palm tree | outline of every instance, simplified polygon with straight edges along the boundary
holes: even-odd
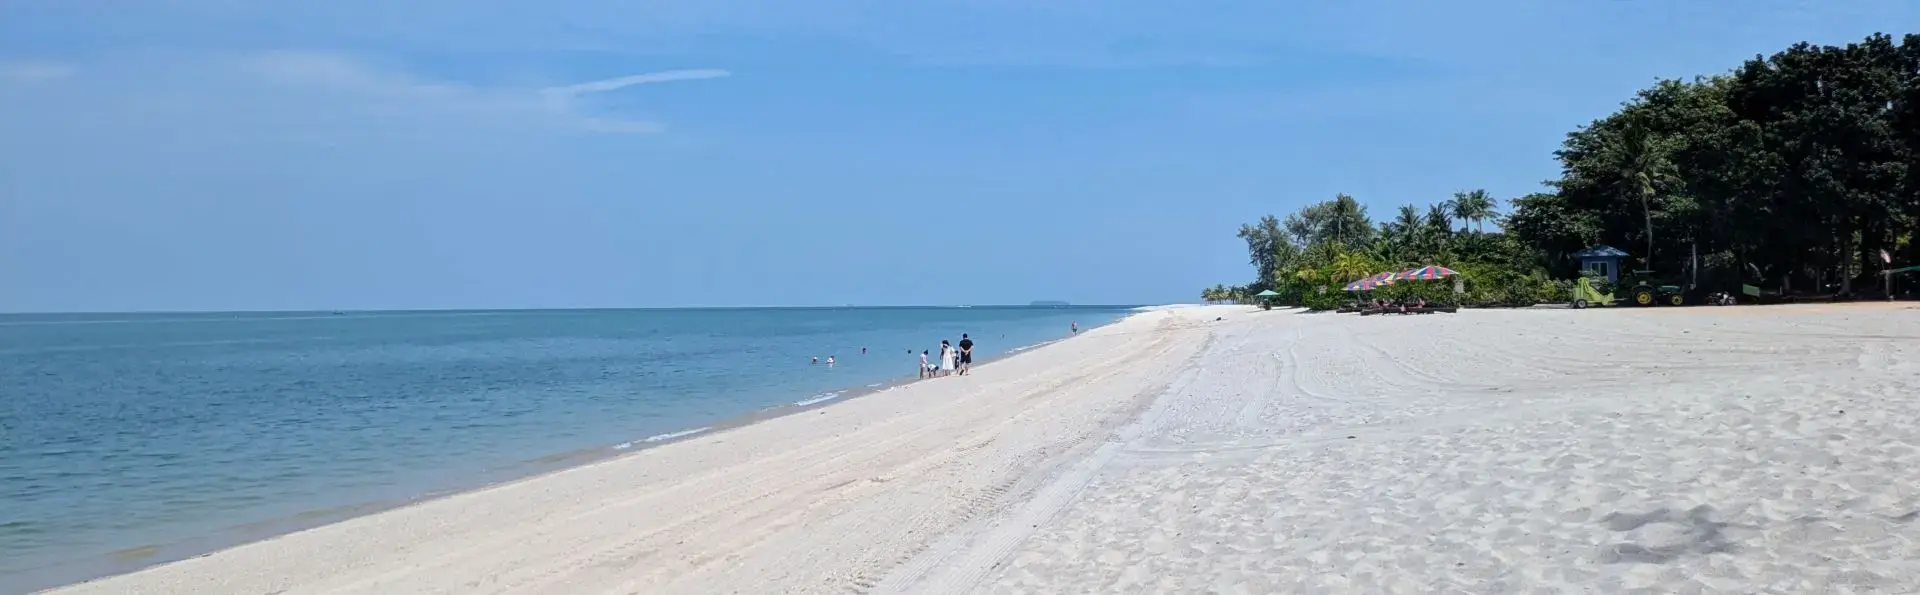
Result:
[[[1453,217],[1464,222],[1473,222],[1476,232],[1483,232],[1483,227],[1480,223],[1494,214],[1497,202],[1483,189],[1456,192],[1453,199],[1445,203]]]
[[[1342,253],[1331,263],[1330,271],[1336,280],[1355,280],[1366,277],[1375,273],[1376,264],[1364,255],[1357,253]]]
[[[1484,232],[1483,223],[1495,220],[1499,215],[1499,199],[1495,198],[1483,189],[1478,189],[1469,194],[1475,197],[1480,217],[1476,218],[1476,226],[1479,231]]]
[[[1651,269],[1654,246],[1654,239],[1651,212],[1651,202],[1660,186],[1674,184],[1678,178],[1676,170],[1659,138],[1636,122],[1625,127],[1619,137],[1611,140],[1604,149],[1614,169],[1620,176],[1618,182],[1629,199],[1637,198],[1643,208],[1647,246],[1645,260]]]
[[[1416,206],[1411,204],[1400,206],[1397,217],[1391,224],[1397,231],[1399,236],[1400,256],[1404,258],[1409,256],[1424,240],[1426,235],[1421,216]]]
[[[1463,230],[1470,229],[1469,225],[1472,217],[1472,206],[1465,191],[1455,192],[1452,199],[1442,203],[1453,220],[1463,223]]]
[[[1419,235],[1423,222],[1416,205],[1408,204],[1400,207],[1394,225],[1406,233]]]
[[[1424,221],[1429,234],[1435,239],[1441,239],[1452,232],[1451,224],[1453,219],[1450,213],[1448,204],[1438,204],[1430,206]]]

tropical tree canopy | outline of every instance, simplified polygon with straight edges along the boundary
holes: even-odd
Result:
[[[1749,284],[1790,293],[1877,292],[1879,271],[1920,262],[1914,231],[1920,220],[1920,35],[1875,35],[1840,47],[1799,43],[1769,56],[1757,56],[1724,73],[1685,80],[1661,80],[1630,97],[1618,110],[1567,134],[1555,156],[1561,173],[1540,191],[1502,201],[1483,190],[1464,190],[1426,205],[1401,204],[1385,222],[1372,222],[1366,206],[1345,193],[1242,228],[1254,274],[1246,289],[1279,291],[1283,303],[1324,306],[1347,297],[1337,290],[1363,269],[1368,274],[1435,263],[1460,270],[1470,289],[1463,301],[1514,304],[1550,298],[1579,272],[1571,254],[1600,243],[1632,252],[1628,267],[1672,274],[1688,271],[1719,284]],[[1436,282],[1394,291],[1429,291]],[[1884,250],[1893,257],[1891,266],[1878,256]]]

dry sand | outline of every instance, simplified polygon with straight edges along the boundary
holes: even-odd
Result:
[[[1891,306],[1475,311],[1455,315],[1365,317],[1208,307],[1150,312],[977,370],[975,376],[936,380],[554,474],[399,509],[64,590],[73,593],[771,593],[775,592],[1278,593],[1914,593],[1920,581],[1920,310]]]

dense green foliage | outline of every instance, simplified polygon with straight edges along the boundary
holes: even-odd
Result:
[[[1280,294],[1275,303],[1328,309],[1354,297],[1341,289],[1349,282],[1377,273],[1437,264],[1459,271],[1464,280],[1466,295],[1454,296],[1452,281],[1406,281],[1372,292],[1379,297],[1424,297],[1430,301],[1484,305],[1533,303],[1549,296],[1551,285],[1541,271],[1535,271],[1533,251],[1516,243],[1509,234],[1474,229],[1499,218],[1498,202],[1482,190],[1458,192],[1450,201],[1424,207],[1410,204],[1399,207],[1391,220],[1374,222],[1365,207],[1346,194],[1308,206],[1282,220],[1270,216],[1241,228],[1240,237],[1246,242],[1251,264],[1265,273],[1258,281],[1243,287],[1218,286],[1202,291],[1203,300],[1249,302],[1254,294],[1267,289]]]
[[[1520,305],[1559,298],[1578,267],[1570,255],[1595,244],[1613,245],[1635,255],[1626,266],[1676,274],[1696,273],[1702,284],[1728,288],[1743,283],[1791,293],[1875,292],[1884,249],[1898,266],[1920,261],[1920,246],[1911,240],[1920,217],[1920,35],[1876,35],[1846,46],[1796,45],[1769,57],[1756,57],[1728,73],[1689,81],[1664,80],[1636,94],[1617,111],[1569,134],[1556,154],[1563,172],[1542,191],[1502,202],[1481,191],[1461,192],[1442,204],[1401,206],[1387,221],[1373,222],[1364,206],[1346,195],[1308,206],[1282,220],[1269,216],[1241,228],[1257,278],[1245,287],[1212,287],[1202,297],[1243,302],[1265,288],[1281,293],[1275,303],[1324,308],[1349,299],[1340,286],[1373,273],[1438,263],[1462,271],[1468,292],[1459,300],[1470,305]],[[1420,293],[1453,302],[1451,282],[1402,282],[1378,294]]]

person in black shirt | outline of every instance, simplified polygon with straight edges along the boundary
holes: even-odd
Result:
[[[969,371],[972,358],[972,351],[974,344],[968,336],[969,335],[963,333],[962,338],[958,343],[960,353],[958,371],[959,375],[965,375]]]

